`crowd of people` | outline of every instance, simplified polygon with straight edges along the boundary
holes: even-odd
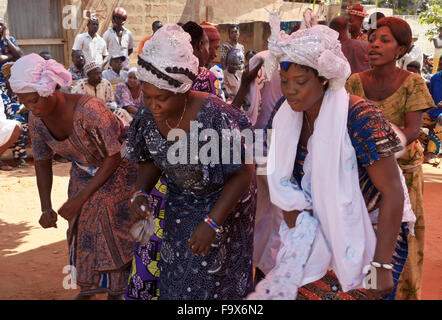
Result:
[[[0,19],[1,55],[0,155],[12,146],[15,167],[26,166],[26,147],[30,136],[41,205],[40,225],[44,228],[56,227],[58,215],[69,222],[68,243],[70,264],[81,290],[75,299],[92,299],[97,293],[107,293],[109,299],[141,300],[280,299],[420,299],[425,232],[422,163],[439,160],[442,134],[442,61],[428,83],[421,75],[424,58],[406,21],[376,13],[370,16],[368,29],[362,25],[367,15],[361,5],[353,6],[324,26],[311,11],[304,14],[304,22],[289,33],[281,31],[278,13],[270,12],[271,35],[265,52],[245,51],[237,24],[228,27],[228,41],[222,44],[217,26],[204,22],[162,23],[156,20],[152,25],[153,34],[141,40],[136,67],[129,66],[135,46],[133,33],[124,26],[128,13],[121,7],[112,12],[112,26],[101,36],[97,34],[100,22],[95,16],[89,19],[86,32],[77,35],[72,50],[72,66],[66,69],[46,52],[23,55],[14,38],[7,36],[5,23]],[[72,162],[67,201],[56,211],[52,206],[51,197],[53,156]],[[231,132],[252,132],[254,144],[236,135]],[[7,163],[0,163],[0,170],[14,170]],[[366,279],[375,274],[375,281],[368,288]],[[265,131],[265,138],[257,139],[259,131]],[[214,64],[219,49],[220,64]]]

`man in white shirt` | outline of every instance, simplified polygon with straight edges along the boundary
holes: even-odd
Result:
[[[103,39],[105,40],[108,50],[111,56],[119,56],[123,55],[127,58],[123,63],[123,69],[128,70],[130,66],[129,57],[132,53],[135,46],[134,38],[130,30],[129,30],[123,26],[127,18],[127,13],[125,9],[118,7],[113,11],[112,18],[112,27],[107,30],[103,35]]]
[[[127,71],[123,70],[122,69],[123,63],[126,59],[126,57],[124,56],[120,56],[118,57],[111,57],[110,62],[110,67],[106,70],[102,72],[102,77],[107,80],[113,85],[117,85],[118,83],[125,82],[127,81],[128,75]]]
[[[72,50],[81,50],[85,56],[86,61],[93,61],[103,68],[107,64],[109,55],[106,43],[104,39],[100,36],[97,33],[99,25],[99,20],[94,17],[89,20],[87,25],[88,31],[84,33],[80,34],[76,36]]]

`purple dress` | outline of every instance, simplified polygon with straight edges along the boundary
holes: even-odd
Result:
[[[213,163],[203,164],[199,160],[197,164],[171,164],[167,158],[169,147],[176,142],[165,140],[157,128],[154,117],[146,107],[140,108],[131,125],[128,137],[128,157],[135,162],[153,160],[162,171],[167,186],[164,227],[159,265],[160,271],[160,300],[244,299],[252,290],[252,268],[253,236],[256,205],[256,187],[254,182],[250,185],[249,189],[231,212],[223,225],[224,231],[217,234],[211,249],[206,257],[193,255],[187,248],[187,242],[196,227],[214,206],[231,174],[241,168],[244,164],[219,164]],[[222,137],[222,130],[235,129],[242,130],[251,128],[251,124],[244,113],[213,96],[209,96],[204,102],[196,118],[199,124],[199,131],[206,129],[214,129]],[[187,139],[188,160],[190,153],[190,139]],[[206,141],[199,141],[199,151]],[[243,156],[245,147],[243,143],[241,150]]]

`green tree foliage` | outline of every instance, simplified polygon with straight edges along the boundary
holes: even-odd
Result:
[[[434,25],[434,27],[429,30],[426,35],[431,42],[439,33],[439,28],[442,27],[442,0],[428,0],[425,5],[425,9],[420,13],[419,18],[419,23],[424,24]]]

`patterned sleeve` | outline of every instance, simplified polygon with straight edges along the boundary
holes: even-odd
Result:
[[[209,82],[212,89],[212,91],[211,93],[215,95],[222,100],[223,100],[222,91],[219,80],[217,78],[215,74],[209,70]]]
[[[222,138],[219,144],[220,161],[224,178],[228,178],[230,174],[242,168],[244,164],[249,164],[253,163],[253,152],[254,132],[251,124],[247,116],[243,111],[212,96],[206,99],[210,105],[209,110],[210,114],[206,119],[211,122],[203,127],[207,128],[210,126],[217,131],[218,135]],[[242,134],[240,136],[234,134]]]
[[[44,137],[43,128],[43,124],[40,120],[39,122],[30,112],[29,117],[29,122],[28,127],[32,142],[32,148],[33,156],[35,160],[45,160],[52,159],[53,155],[53,151],[52,150],[47,143]]]
[[[384,117],[380,109],[373,105],[365,101],[361,101],[350,107],[348,114],[348,131],[352,144],[355,149],[357,158],[359,165],[366,167],[371,165],[383,158],[391,156],[402,149],[399,138],[393,130],[389,123]]]
[[[83,115],[83,127],[88,135],[92,136],[92,140],[94,141],[96,147],[103,157],[110,157],[121,151],[120,137],[123,131],[123,125],[104,103],[101,99],[95,98],[91,98],[85,104],[82,111]]]
[[[428,109],[434,107],[435,107],[434,101],[429,91],[424,79],[420,75],[415,74],[409,75],[413,78],[409,87],[404,87],[405,93],[407,97],[405,108],[406,112],[410,112]]]
[[[153,159],[147,147],[145,136],[150,130],[148,127],[148,118],[147,109],[142,105],[138,110],[134,117],[132,121],[128,132],[127,145],[127,157],[131,162],[138,163],[151,160]]]
[[[361,97],[363,97],[364,96],[363,89],[361,85],[360,78],[358,74],[353,74],[347,81],[345,86],[346,90],[349,94],[354,95]]]
[[[115,93],[115,99],[117,103],[119,108],[124,108],[128,106],[134,106],[134,102],[131,98],[131,94],[126,84],[124,83],[120,83],[116,86]]]
[[[226,58],[228,53],[228,48],[224,43],[221,47],[220,52],[220,59],[222,60]]]

